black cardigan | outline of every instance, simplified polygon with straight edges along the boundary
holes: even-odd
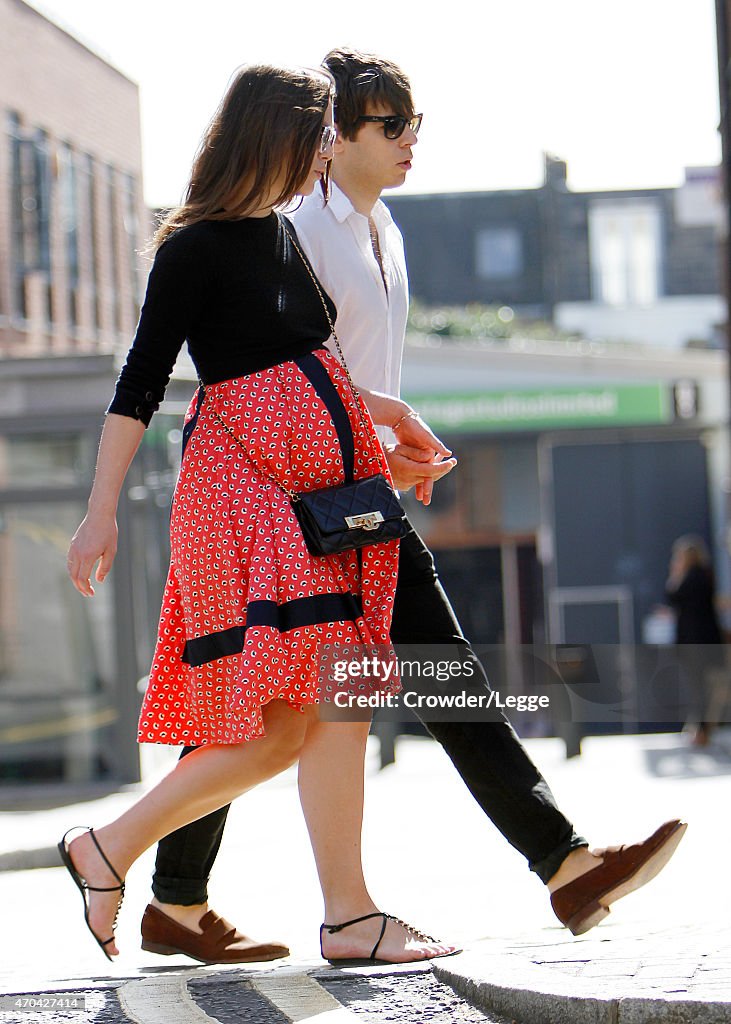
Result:
[[[287,232],[295,236],[294,227],[274,212],[267,217],[225,221],[205,221],[176,230],[157,250],[135,338],[119,377],[108,411],[141,420],[147,426],[162,401],[178,352],[187,339],[191,357],[202,382],[210,384],[255,372],[307,353],[323,345],[331,333],[320,297]],[[337,315],[333,302],[325,295],[333,323]]]

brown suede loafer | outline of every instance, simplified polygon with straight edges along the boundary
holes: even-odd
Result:
[[[201,934],[184,927],[155,907],[147,905],[141,923],[142,949],[164,955],[184,954],[204,964],[225,964],[269,961],[288,956],[290,951],[287,946],[277,942],[260,943],[242,934],[230,923],[211,910],[207,911],[200,919]]]
[[[655,877],[670,859],[687,829],[687,824],[677,819],[665,823],[651,836],[643,842],[604,852],[602,864],[556,890],[551,894],[551,904],[558,919],[575,935],[583,934],[609,914],[609,905],[639,888]]]

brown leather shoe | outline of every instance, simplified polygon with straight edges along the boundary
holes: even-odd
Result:
[[[201,934],[186,928],[152,905],[147,905],[141,923],[142,949],[164,955],[183,954],[205,964],[224,964],[268,961],[288,956],[290,951],[284,944],[274,942],[259,943],[239,932],[234,926],[211,910],[207,911],[200,919]]]
[[[604,852],[602,864],[556,890],[551,894],[551,904],[558,919],[576,935],[583,934],[609,914],[609,905],[644,885],[657,875],[672,856],[687,828],[687,824],[678,820],[672,820],[662,825],[655,833],[643,842]]]

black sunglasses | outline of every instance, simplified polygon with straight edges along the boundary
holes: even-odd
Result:
[[[407,118],[400,115],[369,115],[358,117],[358,122],[369,122],[382,123],[385,137],[392,140],[397,139],[402,135],[407,126],[412,130],[414,134],[418,134],[422,122],[423,114],[419,113]]]

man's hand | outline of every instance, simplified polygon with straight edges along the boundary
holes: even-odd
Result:
[[[429,448],[413,447],[400,444],[385,446],[386,458],[396,487],[404,492],[416,487],[415,494],[417,499],[426,505],[430,504],[434,483],[453,469],[457,464],[455,458],[444,459],[441,453]]]

